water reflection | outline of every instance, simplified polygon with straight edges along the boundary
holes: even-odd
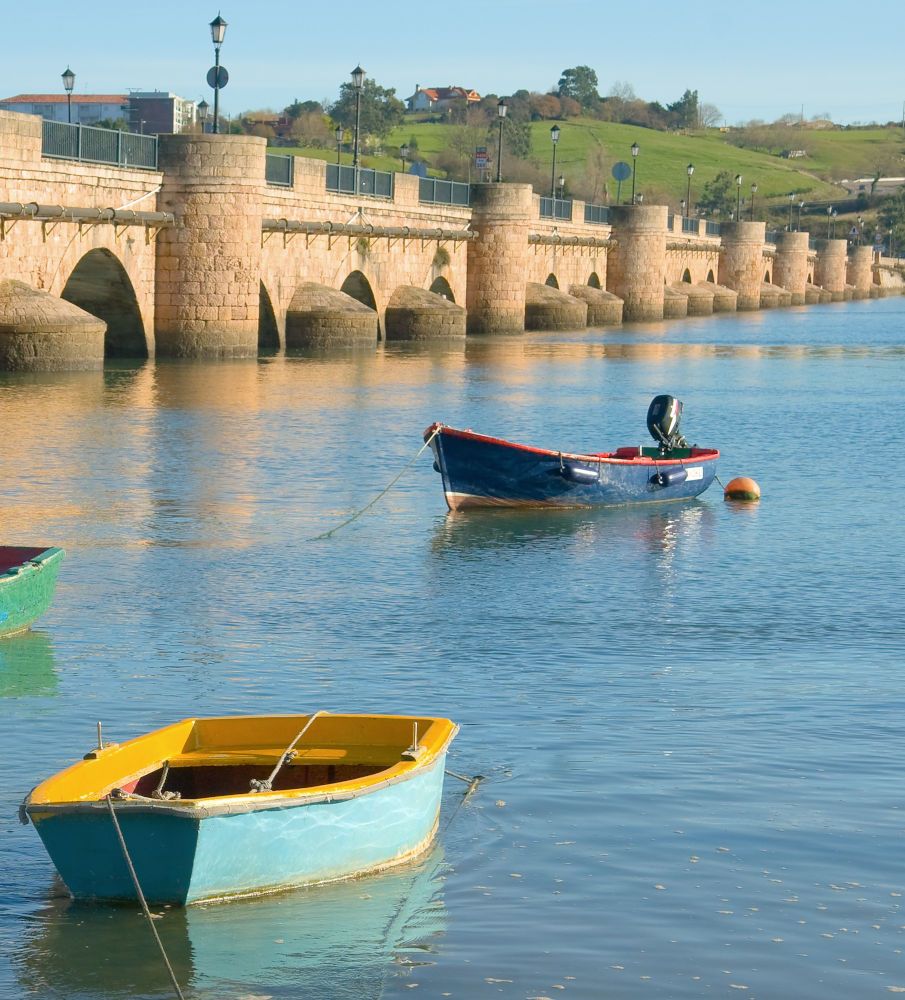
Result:
[[[432,541],[432,552],[438,556],[472,550],[498,549],[553,542],[604,546],[616,540],[631,542],[642,553],[665,555],[673,551],[681,540],[691,540],[714,525],[716,515],[709,501],[694,499],[685,503],[642,507],[620,507],[593,509],[496,510],[492,509],[449,513],[438,521]]]
[[[54,667],[54,651],[52,639],[46,631],[30,631],[0,640],[0,697],[51,696],[57,693],[58,681]]]
[[[387,979],[405,975],[408,968],[432,963],[438,937],[446,930],[446,912],[442,896],[444,873],[442,846],[438,844],[423,860],[395,871],[255,900],[163,910],[155,924],[181,988],[197,997],[236,998],[253,996],[330,996],[332,1000],[366,1000],[382,996]],[[71,998],[172,997],[170,980],[141,912],[136,908],[80,904],[53,900],[26,930],[24,946],[14,960],[22,990]]]

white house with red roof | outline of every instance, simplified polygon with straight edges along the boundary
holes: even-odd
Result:
[[[103,120],[114,120],[126,117],[127,95],[121,94],[109,95],[73,94],[71,96],[71,123],[92,125]],[[0,100],[0,110],[38,115],[46,119],[61,122],[70,121],[68,95],[64,94],[20,94]]]
[[[444,111],[454,104],[463,101],[467,104],[480,102],[481,97],[475,90],[458,86],[422,88],[416,84],[415,93],[405,100],[408,111]]]

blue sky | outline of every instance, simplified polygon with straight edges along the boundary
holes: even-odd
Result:
[[[221,110],[231,114],[259,108],[281,108],[294,99],[333,99],[357,62],[382,86],[395,87],[398,97],[410,96],[416,85],[465,85],[484,93],[508,94],[519,88],[545,91],[555,86],[563,68],[586,64],[596,70],[603,95],[618,81],[630,84],[640,98],[671,103],[688,87],[721,110],[726,124],[804,111],[805,118],[827,113],[838,122],[903,120],[905,74],[901,52],[905,39],[905,4],[886,0],[861,5],[828,0],[820,5],[764,0],[751,4],[656,3],[639,0],[605,4],[599,0],[466,0],[438,5],[396,0],[346,0],[342,3],[227,0],[219,11],[229,24],[220,59],[231,77],[221,96]],[[68,63],[76,74],[76,92],[109,93],[156,89],[169,90],[191,99],[212,98],[203,79],[214,58],[208,25],[218,12],[217,5],[188,0],[160,0],[147,4],[93,0],[77,3],[54,0],[15,4],[7,0],[3,18],[4,52],[0,67],[0,95],[62,92],[60,76]]]

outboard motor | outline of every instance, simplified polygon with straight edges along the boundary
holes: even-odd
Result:
[[[667,395],[659,395],[652,400],[647,415],[647,427],[654,440],[658,442],[661,454],[666,454],[673,449],[688,447],[687,441],[679,432],[682,409],[682,403],[674,397]]]

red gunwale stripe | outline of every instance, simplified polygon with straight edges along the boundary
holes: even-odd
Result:
[[[549,450],[515,443],[502,439],[479,434],[468,430],[459,430],[440,423],[434,423],[424,431],[425,441],[436,431],[439,435],[446,435],[510,448],[533,454],[556,458],[560,457],[593,463],[603,461],[621,464],[644,464],[651,465],[676,464],[680,465],[712,460],[719,457],[719,451],[715,449],[698,449],[698,453],[683,459],[653,458],[646,456],[637,456],[629,458],[618,458],[613,453],[581,454]]]

